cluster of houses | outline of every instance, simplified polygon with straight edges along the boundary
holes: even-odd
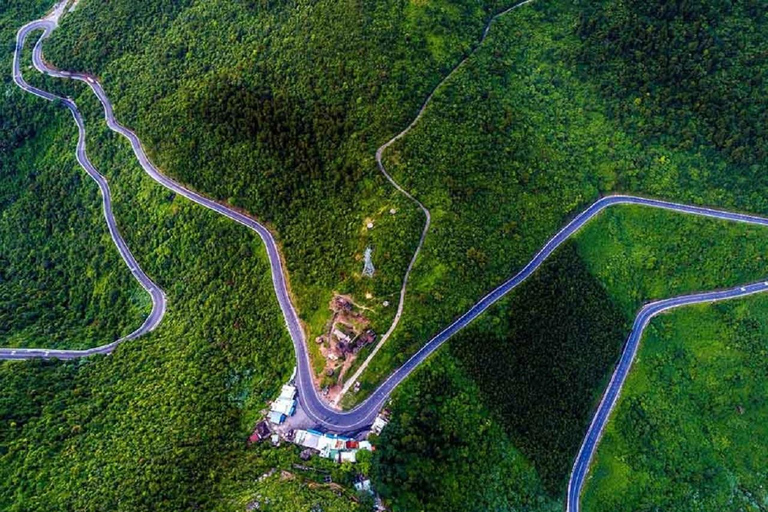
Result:
[[[358,440],[348,437],[311,430],[286,430],[286,428],[276,428],[284,423],[288,417],[293,416],[297,408],[297,388],[292,383],[295,375],[295,371],[288,384],[283,385],[279,396],[272,402],[267,418],[259,422],[249,439],[250,444],[259,442],[271,436],[273,444],[278,445],[281,437],[304,448],[301,457],[307,459],[316,454],[339,463],[348,462],[356,462],[358,450],[374,451],[375,447],[368,440]],[[371,427],[371,432],[379,435],[388,422],[388,411],[384,410],[376,418]]]
[[[349,354],[357,354],[363,347],[372,343],[376,340],[376,333],[371,329],[364,330],[361,334],[357,335],[353,333],[350,334],[343,332],[336,327],[331,333],[337,338],[336,348],[337,346],[337,357],[345,357]]]
[[[305,460],[310,459],[314,454],[338,463],[357,463],[358,451],[363,450],[371,452],[375,451],[375,447],[369,440],[360,440],[340,435],[320,432],[316,430],[286,430],[290,425],[279,428],[275,427],[285,422],[287,416],[292,416],[297,408],[297,391],[295,386],[291,384],[282,385],[280,396],[271,404],[268,418],[260,421],[249,438],[249,443],[258,443],[270,437],[273,444],[279,446],[281,439],[286,440],[303,448],[300,457]],[[371,480],[363,474],[357,474],[354,479],[354,487],[358,492],[365,493],[375,496],[376,502],[375,510],[386,510],[381,504],[380,498],[376,496],[371,484]],[[384,410],[376,418],[371,427],[371,433],[380,434],[382,430],[388,423],[388,411]],[[310,470],[311,468],[294,464],[294,467]],[[248,510],[254,510],[260,506],[256,501],[256,506]],[[327,482],[331,482],[329,476]]]
[[[272,403],[268,417],[269,421],[275,425],[279,425],[283,423],[287,417],[292,416],[295,412],[297,403],[296,399],[297,391],[295,386],[288,384],[282,386],[281,393],[279,397]]]
[[[356,463],[356,455],[359,450],[374,451],[373,445],[367,441],[358,441],[347,437],[324,433],[313,430],[295,430],[294,435],[293,442],[313,452],[317,452],[320,456],[334,461],[339,463],[348,462]]]

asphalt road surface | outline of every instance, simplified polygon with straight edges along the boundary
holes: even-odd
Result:
[[[99,185],[104,202],[104,212],[114,241],[132,272],[152,296],[154,306],[152,314],[139,329],[127,337],[107,345],[83,351],[32,349],[0,349],[0,359],[56,358],[67,359],[112,351],[117,344],[149,331],[159,323],[165,310],[165,298],[161,290],[143,273],[118,233],[112,213],[107,182],[88,161],[84,149],[85,131],[79,111],[72,101],[32,87],[23,80],[20,70],[20,57],[27,35],[41,29],[41,35],[33,51],[33,64],[40,71],[55,77],[78,80],[87,84],[102,103],[109,128],[127,138],[139,162],[146,173],[163,186],[256,232],[264,242],[270,263],[274,290],[295,349],[298,369],[296,378],[300,405],[319,428],[341,433],[352,433],[367,429],[394,389],[450,337],[465,327],[492,305],[528,278],[564,242],[604,209],[613,205],[627,204],[658,208],[675,212],[768,227],[768,219],[756,216],[639,197],[618,195],[601,198],[579,214],[549,240],[525,267],[508,280],[493,290],[428,342],[403,365],[392,373],[368,399],[350,411],[340,412],[325,404],[314,387],[311,367],[303,330],[288,293],[280,255],[273,237],[267,229],[252,218],[196,193],[161,174],[147,157],[136,134],[118,123],[107,95],[94,77],[79,73],[57,70],[49,66],[42,57],[42,42],[56,26],[56,19],[48,18],[25,25],[18,33],[14,63],[14,81],[25,90],[49,101],[60,101],[72,112],[79,129],[77,156],[80,163]],[[652,317],[669,309],[686,305],[719,301],[767,291],[768,283],[755,283],[736,288],[678,297],[648,304],[640,311],[612,379],[603,397],[575,462],[568,489],[567,510],[574,512],[579,510],[579,496],[595,450],[635,355],[643,331]],[[414,199],[388,176],[381,162],[381,152],[400,135],[378,150],[377,157],[381,170],[400,191]]]
[[[580,512],[580,496],[592,461],[604,429],[617,401],[638,349],[643,332],[653,317],[665,311],[687,305],[705,303],[712,303],[751,295],[768,291],[768,282],[760,282],[729,289],[683,296],[662,300],[645,305],[635,319],[632,329],[611,380],[602,398],[578,453],[569,480],[566,507],[567,512]]]
[[[119,231],[112,211],[111,196],[106,178],[99,173],[87,157],[85,145],[85,128],[80,112],[72,101],[33,87],[23,79],[20,69],[21,50],[28,33],[42,27],[47,32],[56,27],[55,21],[46,20],[25,26],[18,32],[13,65],[13,75],[15,83],[23,89],[35,95],[50,101],[58,101],[71,112],[78,127],[78,140],[76,150],[77,161],[99,187],[102,199],[102,208],[110,235],[122,258],[135,278],[151,297],[152,303],[152,310],[140,327],[126,336],[109,344],[85,350],[21,349],[0,349],[0,359],[27,359],[35,357],[45,357],[69,359],[97,354],[108,354],[121,342],[136,338],[153,330],[163,319],[166,308],[166,298],[164,292],[146,275],[137,262]],[[40,54],[41,38],[35,48],[35,53]]]
[[[493,23],[498,19],[512,11],[532,2],[534,0],[524,0],[491,17],[484,28],[481,38],[472,51],[461,60],[435,87],[426,98],[417,114],[407,127],[377,149],[375,156],[378,168],[388,181],[402,194],[415,203],[425,216],[425,221],[419,241],[406,270],[401,287],[397,309],[391,325],[352,376],[347,378],[341,392],[337,398],[337,402],[344,396],[365,371],[371,361],[396,328],[403,313],[408,279],[426,238],[431,222],[431,215],[428,209],[424,205],[401,186],[388,172],[382,161],[384,152],[393,144],[409,133],[414,126],[420,121],[435,94],[476,52],[485,40]]]

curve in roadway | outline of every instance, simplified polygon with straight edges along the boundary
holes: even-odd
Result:
[[[369,426],[393,390],[441,345],[526,279],[563,243],[608,206],[627,204],[658,208],[681,213],[768,227],[768,219],[758,216],[639,197],[618,195],[601,198],[580,213],[548,241],[523,269],[481,299],[472,307],[429,341],[402,366],[393,372],[367,400],[349,412],[339,412],[323,403],[314,387],[303,332],[287,291],[279,254],[274,240],[268,230],[251,218],[189,190],[161,174],[148,159],[137,136],[116,121],[109,100],[100,84],[89,75],[57,70],[47,65],[42,58],[41,44],[55,26],[48,20],[40,20],[21,28],[16,49],[17,57],[28,33],[39,28],[44,31],[33,52],[33,61],[37,70],[54,76],[86,82],[103,104],[108,126],[128,139],[143,169],[157,182],[169,189],[256,231],[265,243],[271,266],[273,286],[296,351],[299,370],[297,376],[300,403],[308,416],[320,426],[333,431],[350,433],[362,430]],[[725,300],[768,291],[768,281],[730,289],[677,297],[648,304],[639,313],[621,358],[590,427],[575,463],[569,484],[567,506],[569,511],[578,512],[579,495],[597,444],[630,367],[643,331],[652,317],[666,310],[687,305]],[[34,357],[83,357],[83,351],[54,351],[17,349],[13,355],[6,348],[0,354],[0,358],[28,359]],[[22,80],[15,60],[14,76],[21,87],[36,95],[49,100],[60,98],[30,86]],[[65,105],[72,111],[83,139],[82,121],[73,102],[63,99]],[[377,159],[380,165],[380,156],[386,145],[381,148]],[[407,193],[392,180],[402,193]],[[114,347],[117,342],[104,347]]]
[[[633,196],[612,196],[601,198],[579,214],[548,241],[526,266],[511,278],[482,298],[476,304],[428,342],[403,365],[392,373],[368,399],[350,411],[340,412],[323,403],[313,384],[310,365],[303,332],[297,315],[288,294],[279,253],[271,233],[262,225],[245,215],[195,193],[161,174],[147,157],[136,134],[118,123],[114,116],[112,105],[99,82],[85,74],[57,70],[47,65],[42,56],[41,44],[55,26],[45,19],[30,24],[22,29],[24,35],[35,29],[45,30],[33,51],[33,63],[38,70],[56,77],[75,79],[86,83],[101,101],[108,126],[128,139],[143,169],[156,181],[167,188],[199,204],[217,212],[257,232],[264,242],[270,262],[274,289],[295,348],[298,363],[297,382],[300,393],[300,402],[308,416],[324,428],[342,432],[352,432],[369,426],[394,388],[443,343],[530,276],[560,245],[606,207],[618,204],[632,204],[659,208],[677,212],[726,220],[768,226],[768,219],[756,216]]]
[[[431,215],[425,205],[404,189],[387,171],[382,161],[384,152],[392,145],[407,134],[419,122],[437,91],[474,55],[485,40],[490,30],[491,26],[496,20],[510,12],[534,1],[535,0],[524,0],[492,16],[485,26],[480,39],[470,53],[463,58],[434,88],[426,98],[416,116],[407,127],[377,149],[375,156],[378,168],[383,175],[393,186],[398,191],[418,206],[425,216],[425,223],[417,246],[406,270],[400,290],[398,306],[392,323],[373,349],[351,377],[347,379],[336,401],[338,403],[360,377],[373,358],[395,330],[403,313],[407,286],[410,274],[426,238],[431,222]]]
[[[644,331],[653,317],[668,310],[692,304],[711,303],[747,296],[768,291],[768,281],[728,289],[683,296],[662,300],[645,305],[637,316],[616,368],[597,408],[574,463],[568,484],[566,508],[566,512],[580,512],[580,496],[592,461],[608,420],[614,408],[636,355]]]
[[[109,344],[85,350],[20,349],[5,348],[0,349],[0,359],[28,359],[32,357],[50,357],[69,359],[97,354],[108,354],[120,343],[143,335],[153,330],[163,319],[166,309],[166,298],[163,290],[148,277],[136,260],[119,231],[112,209],[111,194],[106,178],[97,171],[86,154],[85,135],[85,126],[81,115],[75,104],[71,100],[34,87],[26,82],[21,73],[21,51],[28,33],[41,28],[47,32],[56,27],[55,19],[48,19],[43,21],[30,24],[23,27],[18,31],[13,64],[13,78],[15,83],[24,90],[49,101],[58,101],[71,112],[78,128],[78,139],[76,149],[76,157],[79,164],[98,185],[102,199],[102,210],[111,237],[120,255],[134,277],[150,296],[152,303],[152,310],[141,325],[131,333]],[[36,44],[35,51],[38,51],[42,38]]]

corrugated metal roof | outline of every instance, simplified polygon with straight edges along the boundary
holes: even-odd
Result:
[[[279,412],[287,416],[291,416],[295,410],[296,402],[295,400],[288,400],[281,398],[272,403],[271,410],[274,411]]]
[[[297,392],[295,386],[289,385],[283,385],[281,391],[279,399],[292,400],[296,397]]]
[[[295,442],[301,446],[308,448],[316,449],[320,450],[319,446],[320,436],[310,431],[298,430],[294,433],[294,438]]]

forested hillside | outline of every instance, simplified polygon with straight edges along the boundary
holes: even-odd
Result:
[[[758,167],[768,156],[768,139],[765,128],[768,123],[768,5],[761,0],[703,0],[660,2],[633,1],[623,2],[610,1],[586,2],[580,16],[578,32],[581,40],[577,56],[584,72],[596,77],[611,112],[643,136],[662,140],[671,146],[703,152],[713,146],[733,163],[745,165],[743,176],[751,178],[760,176]]]
[[[620,352],[636,312],[644,301],[757,280],[765,277],[763,255],[768,248],[768,232],[636,207],[619,207],[594,221],[572,242],[559,249],[539,271],[449,343],[446,357],[432,363],[457,367],[444,374],[430,368],[414,375],[415,385],[427,388],[410,396],[406,386],[395,394],[396,428],[384,434],[385,446],[375,460],[383,490],[396,503],[409,503],[399,510],[439,510],[453,490],[445,480],[465,489],[479,474],[500,486],[495,470],[502,462],[492,449],[473,438],[484,423],[475,419],[474,406],[463,409],[454,404],[451,419],[439,420],[441,413],[463,393],[476,397],[488,418],[488,435],[495,439],[497,430],[520,452],[535,474],[538,487],[531,485],[542,497],[540,502],[559,502],[564,495],[570,470],[594,408]],[[450,464],[453,453],[467,450],[476,458],[471,473],[452,468],[449,477],[430,469],[433,465]],[[475,493],[463,492],[452,498],[468,509],[483,498],[482,487]],[[681,345],[697,342],[682,329],[674,332]],[[513,499],[519,491],[500,490],[497,499]],[[698,236],[709,241],[706,248],[697,245]],[[441,385],[435,374],[451,382]],[[736,261],[730,255],[735,253],[743,257]],[[606,477],[606,485],[611,485],[612,477]]]
[[[413,274],[403,323],[367,374],[357,400],[438,330],[524,264],[568,218],[604,193],[626,192],[768,214],[768,182],[761,171],[765,162],[765,6],[759,2],[537,1],[496,21],[483,45],[437,93],[420,123],[384,155],[387,168],[433,212],[433,226]],[[162,171],[269,224],[280,241],[297,304],[311,331],[324,323],[331,292],[353,292],[381,330],[393,314],[380,303],[394,299],[424,219],[379,175],[373,160],[375,148],[408,124],[433,86],[470,50],[500,2],[450,1],[307,2],[82,0],[46,45],[46,58],[60,67],[91,71],[102,79],[121,120],[135,129]],[[322,483],[321,473],[296,471],[297,449],[244,445],[259,412],[291,372],[293,352],[274,297],[262,243],[250,232],[159,187],[141,171],[127,145],[106,129],[99,104],[82,84],[48,80],[45,84],[75,98],[87,118],[89,154],[113,187],[115,215],[136,258],[168,294],[169,313],[155,333],[120,347],[112,356],[69,363],[0,363],[0,509],[13,511],[84,510],[243,510],[259,498],[276,510],[370,510],[370,504]],[[392,419],[372,463],[361,464],[395,512],[462,510],[559,510],[575,451],[638,308],[644,301],[765,278],[768,231],[641,208],[621,208],[602,214],[526,283],[472,324],[394,394]],[[755,422],[760,416],[761,365],[746,365],[747,354],[758,358],[762,300],[665,317],[653,325],[651,352],[644,352],[599,463],[587,510],[686,509],[687,501],[669,490],[677,484],[723,508],[732,481],[755,494],[749,468],[765,466]],[[72,159],[74,129],[68,115],[18,90],[3,76],[0,148],[0,319],[4,343],[87,343],[113,338],[136,324],[148,306],[105,235],[96,191]],[[0,31],[10,50],[0,58],[8,71],[15,29],[43,13],[47,3],[16,0],[0,9]],[[670,475],[685,451],[706,450],[703,462]],[[348,487],[355,469],[312,462]],[[375,279],[360,278],[362,250],[374,246]],[[683,405],[672,417],[665,394],[641,395],[648,385],[666,389]],[[717,376],[727,375],[741,401],[731,404]],[[654,481],[645,491],[616,485],[615,475],[635,483]],[[708,430],[702,411],[718,415],[714,429]],[[729,356],[721,363],[698,363],[714,354]]]
[[[638,26],[654,25],[673,6],[634,2],[564,3],[541,2],[512,14],[491,32],[487,44],[440,93],[421,124],[395,148],[389,160],[397,175],[435,213],[433,231],[414,277],[412,303],[443,303],[434,310],[455,307],[445,318],[467,308],[467,291],[480,281],[476,294],[514,271],[570,213],[602,193],[623,191],[766,212],[765,179],[750,162],[762,162],[758,131],[746,160],[739,160],[698,121],[695,146],[680,143],[681,126],[658,110],[654,126],[645,114],[618,115],[646,101],[638,96],[621,97],[605,84],[614,80],[605,64],[587,54],[598,50],[611,62],[627,60],[620,72],[641,77],[632,52],[618,52],[610,40],[587,39],[586,32],[596,14],[627,23],[627,30],[613,35],[642,42],[621,12],[637,8]],[[553,275],[546,269],[565,265],[570,249],[561,250],[552,263],[448,345],[472,380],[471,386],[518,449],[529,459],[554,498],[563,496],[568,473],[595,402],[628,331],[628,325],[643,301],[764,278],[766,232],[642,209],[609,211],[576,238],[577,259]],[[662,503],[665,510],[689,510],[691,494],[701,485],[706,510],[759,498],[753,484],[763,447],[744,457],[759,430],[754,423],[729,421],[731,405],[716,406],[728,431],[720,429],[720,439],[706,432],[703,401],[693,400],[675,420],[660,422],[669,406],[662,398],[667,385],[657,381],[654,402],[642,401],[642,413],[651,425],[642,439],[626,426],[605,449],[584,510],[653,510]],[[449,496],[438,475],[407,478],[407,467],[429,467],[472,438],[474,430],[457,431],[418,419],[432,416],[436,406],[456,393],[432,391],[423,403],[412,402],[412,410],[400,412],[405,424],[431,433],[423,441],[393,442],[398,452],[382,454],[382,481],[396,503],[414,500],[429,510],[429,500],[418,501],[419,489],[434,487]],[[736,321],[724,315],[695,330],[664,321],[677,348],[663,353],[697,352],[701,337],[734,339],[749,321]],[[720,35],[732,52],[763,47],[760,34],[746,28],[762,21],[740,6],[721,12],[712,25],[744,28]],[[424,338],[446,323],[417,309],[378,364],[379,375],[404,358],[403,347],[420,345],[420,336],[407,339],[416,321]],[[758,125],[765,111],[762,95],[730,91],[729,111],[738,112],[741,126]],[[669,87],[687,100],[673,105],[693,112],[692,97],[714,109],[717,92],[702,93],[678,82]],[[697,373],[699,367],[689,358],[663,356],[664,371]],[[757,55],[729,72],[748,73],[758,82],[765,69]],[[706,462],[687,467],[678,456],[700,449],[708,451]],[[742,317],[759,317],[760,300],[745,307],[731,306]],[[750,370],[743,392],[764,387],[763,378]],[[734,443],[732,464],[716,441],[725,438]],[[683,61],[683,44],[665,42],[665,50]],[[727,481],[746,484],[734,502]],[[675,433],[681,429],[696,436],[687,444]],[[702,393],[722,402],[725,389]],[[729,359],[722,371],[736,372],[740,364]],[[496,462],[491,455],[479,471],[490,471]],[[675,393],[686,393],[685,383],[674,381]],[[646,59],[663,74],[664,61]],[[751,136],[732,124],[734,137]],[[638,395],[647,387],[628,383]],[[624,412],[624,426],[636,421]],[[669,449],[658,449],[662,439],[670,443]],[[469,493],[465,505],[472,504],[476,496]],[[467,276],[456,286],[456,274]],[[633,456],[631,466],[620,462]]]
[[[418,3],[330,1],[276,3],[202,0],[170,4],[154,0],[140,3],[123,0],[105,6],[99,1],[84,1],[74,14],[66,18],[47,46],[45,55],[59,67],[91,71],[101,78],[114,103],[118,117],[137,131],[161,170],[208,195],[240,207],[273,227],[281,244],[299,309],[315,334],[328,317],[327,305],[332,291],[355,292],[355,298],[368,307],[378,330],[385,330],[393,311],[381,308],[382,301],[395,297],[424,219],[419,211],[386,183],[373,164],[374,150],[408,123],[429,91],[479,37],[484,23],[501,2],[447,1]],[[373,246],[377,279],[361,279],[363,249]],[[369,220],[376,224],[373,230],[364,229]]]
[[[742,301],[682,310],[656,320],[643,341],[636,367],[630,375],[623,394],[597,454],[593,478],[585,488],[584,503],[586,511],[717,510],[759,510],[768,498],[765,486],[768,449],[765,444],[766,430],[766,346],[768,301],[763,297],[753,297]]]
[[[300,474],[297,481],[268,480],[259,486],[258,477],[274,468],[289,470],[297,455],[291,450],[246,450],[246,440],[261,409],[292,369],[291,347],[276,304],[262,244],[249,231],[168,192],[148,178],[136,164],[130,148],[102,125],[100,106],[84,86],[69,84],[67,93],[76,98],[86,116],[93,163],[105,172],[113,190],[115,215],[124,225],[125,240],[168,296],[169,310],[161,326],[150,335],[120,346],[110,357],[99,357],[72,363],[0,362],[2,429],[0,433],[0,506],[4,510],[171,510],[241,510],[261,493],[277,503],[305,503],[307,507],[322,506],[332,510],[358,510],[358,506],[346,496],[339,498],[326,488],[298,492],[296,486],[306,478]],[[335,480],[349,485],[351,476],[340,471]]]
[[[43,104],[22,91],[13,83],[10,71],[13,55],[10,50],[0,55],[0,62],[6,71],[0,80],[4,98],[0,105],[0,245],[0,346],[36,346],[56,348],[85,348],[113,341],[137,328],[150,309],[150,301],[123,263],[109,236],[102,214],[98,188],[76,162],[74,152],[77,135],[76,129],[68,113]],[[47,2],[11,2],[0,9],[0,35],[11,47],[20,20],[30,19],[48,7]]]
[[[637,129],[648,124],[639,117],[627,122],[615,114],[617,107],[631,101],[607,95],[602,84],[602,66],[597,60],[584,61],[585,44],[580,33],[585,14],[584,5],[570,2],[534,2],[497,20],[480,50],[438,91],[421,122],[384,157],[393,174],[433,212],[432,229],[412,276],[405,316],[398,331],[373,362],[362,386],[367,390],[490,289],[518,271],[567,220],[603,194],[628,193],[761,213],[768,212],[768,180],[758,167],[738,163],[703,137],[696,147],[686,147]],[[766,112],[764,102],[743,97],[742,108]],[[708,239],[691,234],[692,254],[711,243]],[[731,14],[729,24],[750,24],[751,20],[738,9]],[[667,227],[660,226],[659,234],[666,237]],[[764,68],[756,65],[758,76]],[[754,158],[761,161],[756,148]]]
[[[358,510],[361,506],[302,475],[258,481],[259,476],[275,468],[290,471],[297,455],[291,450],[246,450],[244,442],[262,406],[288,374],[292,366],[290,346],[274,300],[262,245],[250,232],[167,192],[149,180],[135,163],[127,146],[105,130],[99,105],[84,87],[62,83],[56,87],[76,99],[86,116],[90,153],[95,165],[107,175],[113,192],[115,213],[126,240],[146,270],[168,294],[169,311],[162,325],[153,334],[120,347],[112,356],[71,363],[0,363],[2,429],[0,433],[0,508],[7,510],[195,510],[241,510],[259,496],[269,499],[275,510],[321,507],[325,510]],[[45,103],[8,88],[39,111],[28,124],[72,134],[71,124],[57,123]],[[71,147],[58,147],[59,135],[43,145],[48,156],[71,154]],[[13,29],[42,13],[12,12]],[[348,485],[352,474],[347,469],[334,469],[334,481]],[[23,136],[24,144],[39,143],[32,130]],[[318,216],[304,212],[306,223],[316,225]],[[367,185],[375,195],[384,188]],[[84,11],[90,2],[84,0],[78,8]],[[430,43],[438,53],[440,41]],[[30,193],[25,201],[32,202],[37,198]],[[393,229],[401,229],[401,215]],[[58,202],[62,213],[68,203]],[[128,102],[132,96],[116,94]],[[327,275],[320,265],[318,275]]]
[[[483,394],[455,358],[446,352],[441,352],[397,391],[392,406],[393,420],[384,432],[374,462],[374,480],[377,488],[391,505],[393,510],[442,512],[448,510],[479,512],[491,510],[525,510],[541,512],[552,512],[563,509],[558,502],[547,495],[535,468],[520,451],[504,428],[504,420],[477,398]]]

